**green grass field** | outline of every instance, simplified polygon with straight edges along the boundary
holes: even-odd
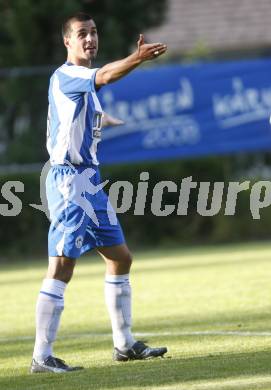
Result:
[[[0,286],[1,306],[0,339],[0,390],[104,389],[134,390],[139,389],[211,389],[271,389],[271,244],[247,244],[193,249],[153,251],[136,253],[132,272],[134,331],[139,339],[147,340],[150,345],[168,346],[167,358],[154,360],[119,363],[111,361],[112,347],[110,327],[103,299],[103,279],[104,267],[102,261],[96,256],[85,257],[78,261],[74,277],[66,292],[65,306],[58,340],[55,346],[55,354],[72,364],[83,364],[86,369],[79,372],[64,374],[42,374],[30,375],[28,371],[33,347],[35,301],[46,266],[46,261],[25,261],[1,264]]]

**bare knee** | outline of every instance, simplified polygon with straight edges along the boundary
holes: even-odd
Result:
[[[125,254],[125,258],[124,261],[127,266],[130,269],[132,265],[133,259],[132,253],[128,250],[126,256]]]
[[[130,252],[127,252],[114,261],[106,259],[106,263],[107,273],[115,275],[128,274],[130,271],[131,266],[132,262],[132,256]]]
[[[75,259],[71,259],[64,256],[60,256],[62,257],[50,257],[49,260],[49,264],[47,273],[46,277],[52,279],[56,279],[64,282],[67,283],[71,280],[76,262],[76,260]]]
[[[114,261],[116,268],[121,268],[126,271],[122,273],[129,273],[133,260],[131,252],[127,249],[128,250],[124,252],[123,251],[122,256],[120,256],[115,262]]]
[[[104,247],[97,249],[104,259],[106,264],[106,269],[107,273],[115,275],[125,274],[130,272],[130,270],[132,263],[132,255],[127,246],[124,244],[119,246],[109,247]]]

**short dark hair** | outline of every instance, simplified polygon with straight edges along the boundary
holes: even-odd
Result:
[[[84,21],[93,20],[93,18],[88,14],[81,12],[79,12],[66,18],[62,25],[62,34],[63,38],[70,35],[71,31],[71,26],[72,22],[77,21]]]

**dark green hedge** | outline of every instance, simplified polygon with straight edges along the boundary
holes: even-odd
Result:
[[[151,203],[152,189],[157,182],[163,180],[170,180],[175,182],[179,188],[183,178],[190,176],[197,182],[206,181],[225,181],[226,185],[230,181],[237,181],[252,180],[244,174],[255,162],[253,158],[228,156],[223,158],[217,157],[178,161],[148,163],[123,166],[102,167],[102,175],[104,179],[109,179],[111,184],[117,180],[128,180],[137,188],[140,173],[147,170],[150,176],[145,216],[134,216],[134,201],[130,210],[124,214],[119,215],[128,243],[138,247],[165,245],[206,244],[258,239],[269,239],[271,230],[271,207],[267,207],[261,210],[261,220],[253,220],[250,210],[250,191],[244,191],[238,196],[237,209],[235,216],[224,216],[224,204],[218,214],[212,217],[202,217],[196,210],[198,189],[192,189],[187,216],[179,216],[175,213],[166,217],[153,216],[151,209]],[[47,234],[49,223],[44,213],[29,207],[30,203],[40,204],[39,174],[7,175],[0,177],[0,189],[6,181],[19,180],[24,183],[24,192],[16,194],[22,202],[22,212],[16,217],[5,217],[1,215],[0,244],[1,254],[8,253],[26,255],[41,252],[45,254],[47,246]],[[178,204],[178,194],[165,192],[163,198],[163,204]],[[6,200],[0,196],[0,204],[7,204]]]
[[[248,240],[270,239],[271,233],[271,206],[260,210],[261,219],[257,220],[253,219],[250,209],[250,190],[241,192],[237,199],[236,214],[232,216],[224,216],[225,200],[225,189],[221,209],[217,215],[210,217],[202,217],[197,211],[196,207],[197,203],[198,189],[192,189],[190,199],[187,216],[179,216],[175,213],[166,217],[157,217],[152,215],[150,208],[152,189],[157,182],[163,180],[170,180],[176,183],[179,187],[183,178],[193,176],[193,181],[202,182],[211,182],[211,186],[216,181],[224,181],[226,187],[230,181],[242,182],[246,180],[250,181],[252,186],[255,181],[265,179],[256,177],[250,178],[249,173],[250,169],[258,162],[259,155],[237,155],[231,156],[204,158],[193,160],[179,160],[167,162],[156,162],[124,167],[103,168],[103,176],[112,180],[130,180],[136,186],[141,172],[146,171],[150,172],[149,193],[145,216],[133,216],[133,207],[129,212],[119,216],[128,238],[134,245],[165,245],[219,243]],[[163,198],[165,204],[178,205],[178,194],[165,192]],[[267,154],[266,159],[270,158]]]
[[[15,194],[22,201],[22,210],[18,216],[0,216],[1,225],[0,232],[0,247],[2,254],[7,253],[13,255],[17,254],[21,256],[38,253],[45,252],[47,247],[47,233],[49,222],[46,217],[45,214],[29,206],[30,203],[36,204],[40,204],[39,174],[23,174],[2,176],[0,179],[0,188],[8,181],[20,181],[24,183],[24,192]],[[0,196],[0,204],[8,204],[7,200]],[[12,205],[9,206],[11,209]]]

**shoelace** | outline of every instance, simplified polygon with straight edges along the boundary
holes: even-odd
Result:
[[[68,366],[65,363],[65,361],[61,359],[51,356],[47,358],[47,361],[51,363],[56,367],[62,368],[66,368]]]
[[[136,355],[136,354],[140,354],[145,350],[148,348],[150,348],[142,341],[137,341],[135,348],[132,348],[133,353]]]

